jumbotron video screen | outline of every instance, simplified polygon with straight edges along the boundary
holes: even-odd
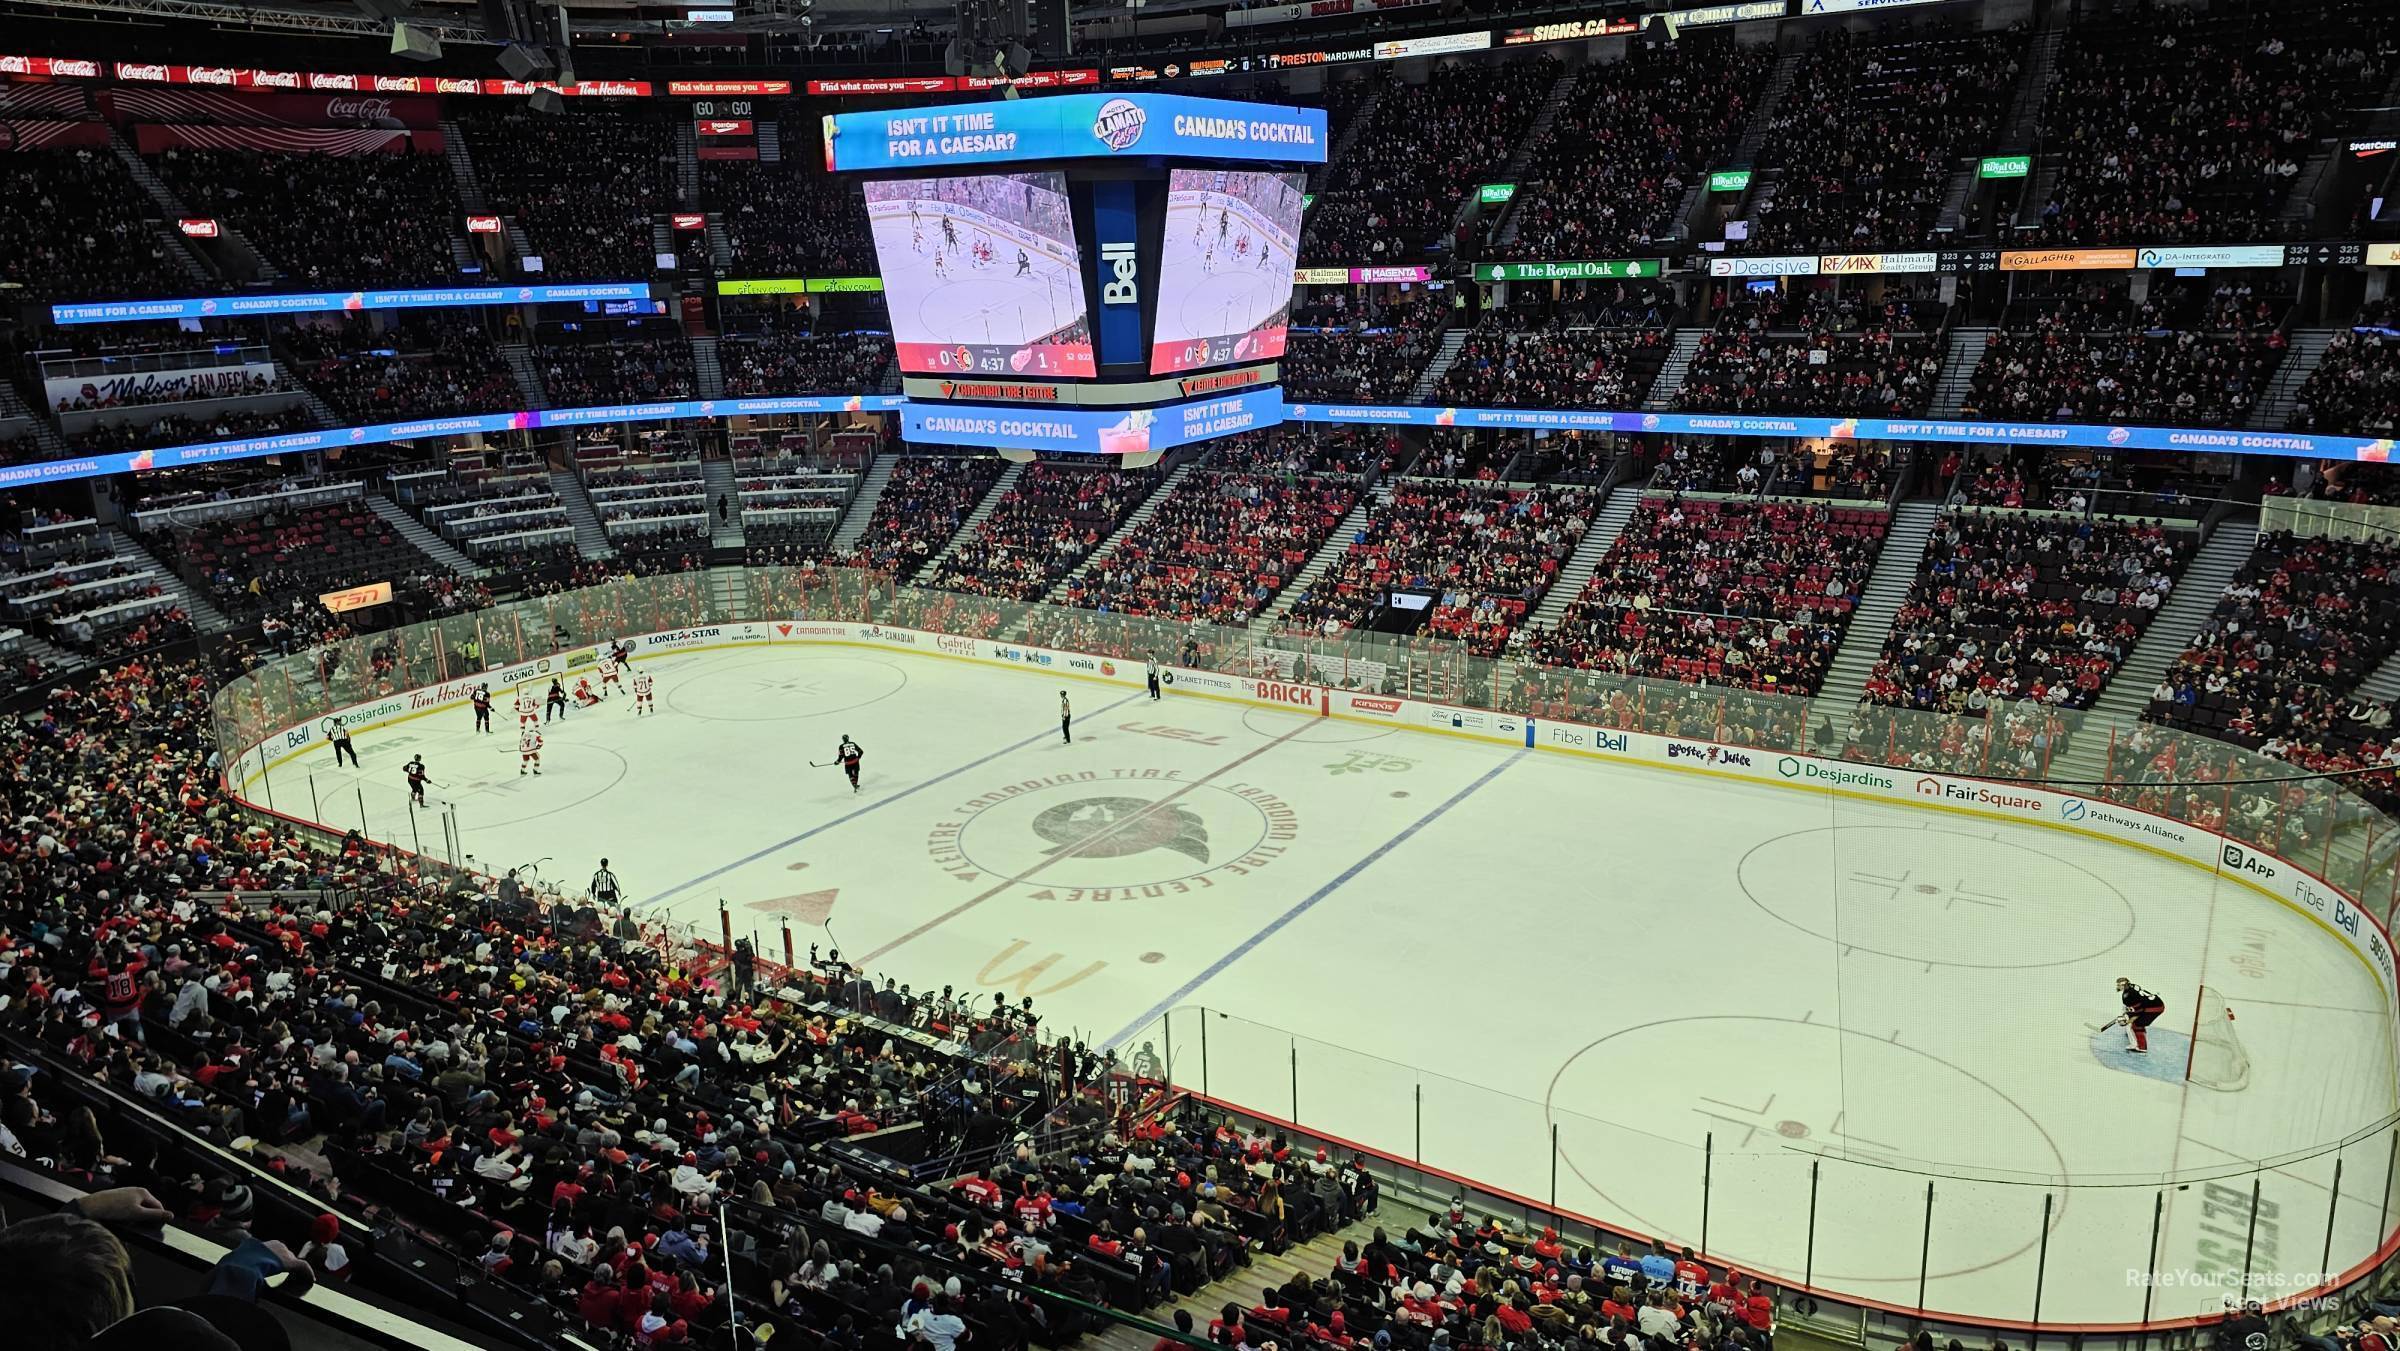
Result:
[[[1150,360],[1153,375],[1236,362],[1279,358],[1285,350],[1296,253],[1304,199],[1301,174],[1180,168],[1170,174],[1159,278],[1159,297]]]
[[[1091,377],[1096,373],[1086,298],[1063,174],[1053,171],[870,181],[863,185],[900,367],[908,373]]]

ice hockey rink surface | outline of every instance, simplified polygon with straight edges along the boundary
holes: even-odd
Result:
[[[2154,1215],[2161,1272],[2219,1271],[2249,1249],[2257,1272],[2307,1273],[2348,1266],[2372,1251],[2391,1153],[2388,1129],[2344,1150],[2256,1168],[2375,1124],[2394,1110],[2391,1032],[2376,980],[2306,914],[2167,858],[2067,832],[1317,717],[862,647],[792,645],[648,656],[659,710],[637,719],[628,691],[546,726],[542,776],[522,775],[506,694],[485,737],[461,708],[362,734],[355,773],[315,751],[272,771],[276,805],[410,847],[435,839],[447,803],[466,851],[488,872],[539,860],[541,877],[579,889],[605,854],[642,911],[715,935],[720,901],[772,957],[788,915],[801,948],[833,938],[849,960],[916,986],[1031,993],[1050,1027],[1172,1062],[1177,1083],[1327,1133],[1670,1241],[1763,1273],[1912,1308],[1940,1309],[2027,1318],[2041,1263],[2044,1323],[2135,1320]],[[2249,1061],[2246,1085],[2220,1092],[2184,1083],[2181,1061],[2200,984],[2224,992]],[[2167,999],[2152,1062],[2134,1062],[2108,1019],[2121,974]],[[2195,1283],[2154,1289],[2153,1318],[2215,1311],[2225,1289]],[[414,753],[429,763],[435,808],[411,816],[400,767]],[[823,762],[846,733],[866,748],[862,792]],[[1074,701],[1074,742],[1058,732],[1060,689]]]
[[[970,209],[948,212],[929,202],[913,222],[908,202],[877,203],[869,213],[887,298],[895,304],[913,303],[916,314],[893,314],[895,330],[904,340],[1026,344],[1056,332],[1084,317],[1082,283],[1071,261],[1053,252],[1055,245],[997,223]],[[989,245],[988,258],[978,262],[974,249],[979,240]],[[946,219],[955,231],[955,243],[946,243],[941,228]],[[1027,269],[1020,275],[1016,255],[1026,253]]]
[[[1237,336],[1257,328],[1289,305],[1295,260],[1293,242],[1265,223],[1236,197],[1204,191],[1191,202],[1176,202],[1169,208],[1163,232],[1170,250],[1186,248],[1198,266],[1164,267],[1159,271],[1159,343],[1171,342],[1169,335]],[[1216,239],[1217,223],[1230,204],[1232,212],[1223,244]],[[1235,241],[1248,234],[1251,248],[1246,256],[1236,252]]]

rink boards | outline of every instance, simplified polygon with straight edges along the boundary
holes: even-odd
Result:
[[[2189,865],[2283,903],[2341,941],[2373,975],[2384,996],[2387,1032],[2400,1022],[2400,988],[2388,933],[2356,900],[2295,863],[2216,832],[2111,802],[2012,784],[1866,765],[1310,685],[1161,666],[1162,681],[1173,693],[1587,757],[2048,828],[2122,844]],[[738,621],[625,637],[637,655],[794,643],[878,647],[1139,690],[1146,679],[1141,662],[890,626],[819,620]],[[464,705],[480,684],[498,690],[580,671],[595,664],[602,645],[594,644],[329,711],[269,735],[227,760],[227,785],[246,802],[253,785],[282,764],[324,743],[324,723],[338,715],[353,735]]]

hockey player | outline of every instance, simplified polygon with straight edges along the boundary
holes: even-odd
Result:
[[[609,697],[611,688],[621,688],[621,678],[622,666],[611,649],[604,654],[597,667],[600,680],[600,696],[604,699]]]
[[[538,722],[521,726],[520,737],[520,774],[524,776],[528,771],[537,776],[541,774],[541,753],[543,738]]]
[[[595,708],[601,700],[591,687],[589,677],[580,677],[573,693],[575,705],[580,708]]]
[[[837,759],[844,769],[855,795],[859,790],[863,748],[845,733],[837,748]]]
[[[2115,984],[2125,1010],[2115,1021],[2126,1028],[2128,1051],[2145,1055],[2148,1049],[2146,1029],[2163,1014],[2165,1005],[2158,996],[2134,984],[2128,978],[2118,977]]]
[[[488,735],[491,731],[491,717],[493,700],[488,684],[479,685],[470,697],[474,713],[475,731]]]
[[[637,715],[654,712],[653,699],[653,678],[647,671],[635,672],[632,678],[635,711]]]
[[[425,792],[428,781],[428,772],[421,754],[416,754],[403,768],[413,806],[422,807],[427,805]]]
[[[1015,277],[1021,278],[1030,275],[1031,269],[1029,256],[1021,246],[1017,251]]]
[[[554,677],[550,684],[545,700],[544,709],[544,721],[557,717],[563,717],[568,709],[569,701],[560,678]]]

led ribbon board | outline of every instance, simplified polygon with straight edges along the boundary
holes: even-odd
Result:
[[[1950,444],[2018,444],[2252,454],[2380,462],[2394,459],[2394,439],[2223,428],[1996,422],[1949,419],[1890,419],[1662,413],[1541,408],[1484,408],[1296,403],[1286,408],[1287,421],[1479,428],[1511,428],[1834,440],[1917,441]]]
[[[237,294],[201,297],[52,304],[52,322],[61,325],[147,320],[216,318],[261,315],[448,307],[468,307],[650,298],[649,284],[629,281],[570,284],[542,284],[265,294]]]
[[[1016,101],[990,101],[829,115],[824,120],[827,167],[835,171],[909,169],[1041,160],[1154,157],[1316,163],[1328,158],[1328,125],[1325,110],[1163,94],[1073,94]]]
[[[907,401],[902,408],[902,437],[911,442],[1120,455],[1163,450],[1282,423],[1285,411],[1280,387],[1268,388],[1146,409],[1128,410]]]

